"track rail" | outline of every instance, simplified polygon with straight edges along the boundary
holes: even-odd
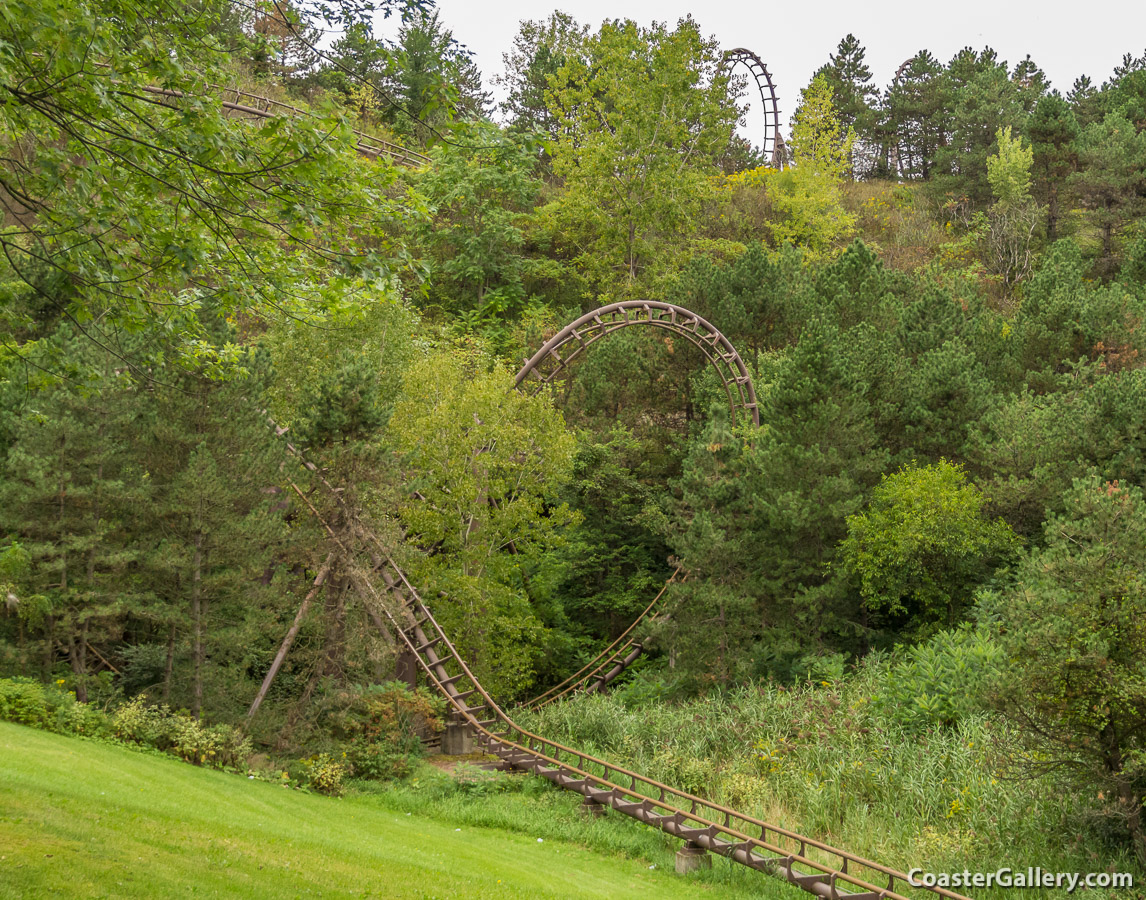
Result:
[[[762,102],[765,118],[765,131],[762,149],[773,168],[783,168],[786,163],[786,151],[780,128],[780,115],[778,99],[774,82],[765,64],[757,54],[745,48],[737,48],[724,52],[722,67],[730,72],[737,64],[743,64],[753,76]]]
[[[570,372],[568,365],[596,341],[623,328],[640,325],[663,329],[686,339],[699,348],[720,377],[734,418],[738,413],[747,416],[759,426],[759,412],[751,377],[741,357],[726,337],[702,317],[680,306],[659,301],[633,300],[613,303],[587,313],[563,328],[526,361],[515,377],[515,386],[535,395],[548,386],[554,386]],[[533,382],[525,383],[528,376],[533,376]]]
[[[473,674],[412,584],[391,557],[372,555],[372,578],[352,574],[362,596],[387,618],[430,682],[453,708],[455,720],[469,725],[481,747],[509,767],[538,775],[561,787],[752,869],[778,875],[799,888],[829,900],[915,900],[926,896],[965,900],[962,896],[938,887],[913,886],[905,873],[655,781],[630,770],[527,731],[511,720]],[[344,552],[353,556],[354,548],[320,516],[297,485],[295,489]]]
[[[634,633],[640,625],[655,618],[654,610],[669,587],[682,574],[679,566],[653,600],[623,632],[591,661],[565,680],[523,704],[526,708],[538,709],[578,692],[591,693],[599,691],[621,674],[644,652],[644,641]]]
[[[268,119],[283,116],[295,118],[317,118],[313,113],[291,105],[235,88],[220,88],[220,105],[228,112],[239,116]],[[397,164],[412,167],[428,166],[432,161],[428,156],[375,136],[354,129],[357,153],[374,159],[385,157]],[[150,95],[151,102],[167,106],[174,106],[187,96],[184,92],[155,86],[143,86],[141,90]]]
[[[955,900],[969,899],[939,887],[913,886],[905,873],[677,789],[523,729],[511,719],[481,685],[417,591],[377,539],[350,515],[341,496],[316,467],[288,443],[288,450],[327,488],[347,519],[343,529],[336,528],[314,507],[306,493],[291,481],[294,490],[349,561],[365,554],[370,560],[369,570],[350,565],[350,576],[373,618],[385,619],[431,683],[452,707],[454,720],[471,728],[479,745],[506,766],[543,777],[562,788],[757,871],[767,872],[826,900],[916,900],[937,896]],[[271,422],[279,435],[286,433]]]
[[[375,534],[352,513],[341,494],[298,449],[287,442],[289,452],[327,491],[337,508],[340,521],[330,523],[293,481],[289,483],[348,562],[348,573],[371,618],[383,629],[388,624],[436,690],[449,702],[455,722],[471,729],[479,746],[507,767],[542,776],[559,787],[754,870],[767,872],[825,900],[919,900],[936,897],[969,900],[944,888],[913,885],[905,873],[680,790],[526,730],[513,721],[482,686],[418,592]],[[517,375],[517,386],[533,371],[545,387],[577,355],[599,338],[619,328],[639,324],[667,328],[698,345],[721,374],[733,409],[751,413],[754,423],[760,424],[751,380],[738,354],[725,337],[702,318],[680,307],[651,301],[613,304],[577,319],[544,345]],[[605,666],[628,658],[636,647],[635,630],[656,606],[668,584],[643,613],[600,657],[564,684],[570,689],[600,675]],[[573,352],[563,359],[558,350],[575,341]],[[539,365],[553,363],[549,376],[539,373]],[[280,437],[287,431],[267,419]],[[354,564],[365,556],[369,565]]]

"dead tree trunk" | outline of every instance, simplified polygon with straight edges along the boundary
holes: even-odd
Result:
[[[311,603],[316,596],[329,575],[336,555],[332,552],[328,556],[319,571],[310,590],[302,602],[278,652],[275,657],[247,714],[247,722],[248,726],[265,698],[287,654],[297,635]]]

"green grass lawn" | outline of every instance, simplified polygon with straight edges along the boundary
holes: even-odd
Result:
[[[669,844],[653,840],[653,859],[602,853],[568,841],[537,837],[517,829],[479,827],[450,816],[450,807],[407,815],[408,798],[365,795],[331,799],[188,765],[175,760],[0,722],[0,897],[154,897],[181,896],[445,898],[662,898],[799,897],[800,892],[755,873],[731,873],[722,859],[715,870],[699,877],[674,875]],[[600,828],[650,830],[631,822],[611,821]],[[498,799],[529,806],[535,799],[519,794]]]

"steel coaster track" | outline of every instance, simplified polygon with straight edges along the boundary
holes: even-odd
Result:
[[[479,746],[510,768],[538,775],[564,789],[752,869],[781,877],[795,886],[827,900],[909,900],[937,896],[955,900],[970,899],[942,888],[912,885],[907,874],[805,836],[708,801],[528,731],[517,725],[484,689],[397,563],[381,549],[376,536],[352,526],[350,542],[321,515],[297,484],[290,485],[348,559],[355,559],[358,541],[376,546],[364,548],[371,560],[370,578],[351,565],[350,576],[373,617],[384,617],[436,689],[452,707],[454,720],[471,728]],[[286,446],[297,460],[325,486],[345,514],[349,513],[340,494],[289,441]],[[268,421],[280,436],[287,431]]]
[[[651,611],[656,607],[670,585],[676,581],[682,570],[678,567],[653,600],[623,632],[591,661],[571,676],[543,693],[525,702],[522,706],[532,709],[541,708],[577,692],[593,693],[601,690],[622,673],[644,652],[644,642],[632,634],[642,623],[654,619],[657,615],[650,616]]]
[[[383,629],[387,623],[453,711],[453,720],[471,730],[479,746],[507,767],[538,775],[601,806],[614,810],[754,870],[769,873],[826,900],[914,900],[937,896],[955,900],[970,899],[937,886],[913,885],[905,873],[680,790],[523,729],[510,718],[482,686],[412,584],[376,536],[355,517],[338,490],[288,441],[287,450],[329,493],[344,519],[341,530],[330,524],[292,480],[290,485],[348,560],[349,575],[373,620]],[[720,333],[697,315],[668,303],[616,303],[579,318],[543,346],[517,376],[516,385],[546,360],[557,360],[556,372],[599,337],[633,323],[668,328],[697,343],[720,372],[722,363],[732,371],[742,406],[759,423],[751,380],[738,354]],[[657,603],[660,595],[613,645],[625,647],[635,627]],[[575,340],[578,347],[563,361],[556,350]],[[364,554],[370,559],[369,569],[351,564]],[[280,438],[287,432],[263,414]],[[590,664],[591,674],[602,667]]]
[[[222,88],[220,105],[229,112],[248,117],[268,119],[283,116],[298,118],[317,118],[313,113],[291,105],[235,88]],[[396,164],[412,167],[426,166],[431,163],[430,157],[397,144],[354,129],[357,153],[370,158],[387,157]],[[150,101],[165,106],[172,106],[187,95],[181,91],[152,86],[143,86],[142,90],[156,98]]]

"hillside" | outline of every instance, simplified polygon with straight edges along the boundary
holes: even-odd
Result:
[[[669,850],[654,862],[598,854],[575,845],[492,828],[474,828],[387,808],[379,797],[324,798],[107,745],[0,723],[0,897],[215,897],[546,898],[735,897],[749,894],[674,876]],[[793,893],[777,884],[778,897]]]

